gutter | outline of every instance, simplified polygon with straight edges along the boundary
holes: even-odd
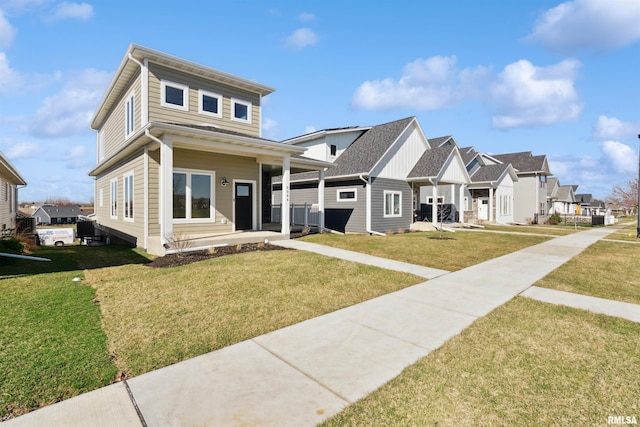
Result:
[[[365,183],[366,191],[366,232],[370,234],[381,236],[386,236],[386,234],[371,230],[371,188],[370,177],[366,180],[362,174],[357,177]]]

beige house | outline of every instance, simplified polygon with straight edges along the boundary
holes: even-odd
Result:
[[[15,234],[16,225],[16,218],[18,211],[18,186],[25,186],[26,182],[20,175],[17,170],[0,151],[0,232],[2,236]]]
[[[91,128],[97,131],[97,165],[88,175],[95,177],[95,205],[96,225],[102,235],[137,246],[151,253],[161,255],[176,249],[177,242],[189,241],[192,249],[220,244],[241,234],[256,241],[263,240],[265,234],[249,233],[269,228],[278,231],[268,238],[289,238],[289,211],[284,209],[278,224],[271,224],[271,177],[278,174],[285,177],[284,187],[288,189],[290,173],[324,170],[330,163],[303,157],[306,149],[261,138],[262,98],[275,90],[270,87],[137,45],[130,45],[91,122]]]

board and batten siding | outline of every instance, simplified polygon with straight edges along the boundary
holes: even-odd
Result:
[[[134,133],[138,131],[141,127],[141,107],[142,103],[141,92],[141,74],[138,72],[129,85],[110,113],[99,131],[104,132],[104,158],[108,158],[124,145],[126,140],[125,129],[125,104],[132,92],[134,95]]]
[[[174,149],[174,168],[199,170],[215,172],[215,179],[213,183],[215,216],[215,222],[197,223],[174,223],[173,228],[175,233],[194,234],[213,234],[233,231],[233,179],[255,181],[254,191],[256,203],[258,203],[260,195],[259,183],[260,169],[254,158],[183,149]],[[225,187],[220,184],[222,177],[226,177],[229,183]],[[261,213],[256,209],[257,215]],[[259,218],[255,219],[259,222]]]
[[[375,167],[371,174],[378,177],[394,179],[404,179],[412,170],[416,162],[424,153],[427,149],[426,142],[414,124],[402,134],[380,161],[378,166]]]
[[[98,222],[102,225],[119,231],[136,239],[136,243],[139,247],[143,244],[144,232],[144,152],[141,150],[135,154],[103,174],[99,175],[96,179],[96,191],[99,196],[101,189],[103,193],[102,207],[99,199],[96,204],[95,211]],[[133,221],[124,220],[124,176],[132,172],[133,173],[134,185],[133,200],[134,198]],[[110,214],[111,204],[111,194],[110,183],[113,178],[117,178],[118,187],[117,202],[117,219],[112,219]]]
[[[220,128],[258,137],[260,136],[260,104],[261,98],[259,94],[247,91],[174,70],[155,64],[149,64],[149,121],[201,125],[213,125]],[[188,86],[189,90],[188,99],[188,111],[161,105],[161,80]],[[199,113],[199,90],[203,90],[221,95],[223,97],[222,104],[222,118]],[[251,103],[251,123],[232,120],[232,109],[231,98]]]
[[[405,181],[382,178],[373,178],[371,185],[371,230],[383,233],[398,230],[404,230],[409,229],[413,221],[413,192],[410,184]],[[401,216],[384,218],[384,195],[385,191],[390,191],[401,192]]]

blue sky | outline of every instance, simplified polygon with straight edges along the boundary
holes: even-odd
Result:
[[[263,137],[280,140],[322,128],[376,124],[416,115],[427,137],[453,135],[459,144],[492,154],[521,151],[548,155],[552,172],[564,184],[578,184],[580,191],[604,198],[615,184],[637,177],[638,134],[640,129],[640,0],[513,1],[475,0],[381,2],[359,1],[272,1],[256,0],[213,2],[185,0],[178,2],[136,2],[112,1],[0,0],[0,148],[29,183],[19,194],[20,202],[42,201],[48,198],[66,198],[73,201],[93,200],[93,180],[86,175],[95,164],[95,135],[88,124],[129,44],[135,43],[274,87],[276,91],[263,100]]]

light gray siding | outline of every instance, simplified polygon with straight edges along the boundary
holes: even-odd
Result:
[[[413,221],[413,195],[411,185],[405,181],[380,178],[373,178],[371,185],[371,226],[372,230],[383,233],[398,230],[404,230],[408,229]],[[401,217],[384,217],[384,198],[385,191],[397,191],[401,192]]]
[[[325,198],[326,222],[328,229],[337,222],[339,224],[344,224],[344,230],[340,230],[340,227],[335,227],[340,231],[356,233],[362,233],[366,232],[366,189],[363,182],[359,180],[351,181],[326,182],[325,187]],[[356,201],[338,201],[337,196],[339,189],[351,189],[356,188]]]

